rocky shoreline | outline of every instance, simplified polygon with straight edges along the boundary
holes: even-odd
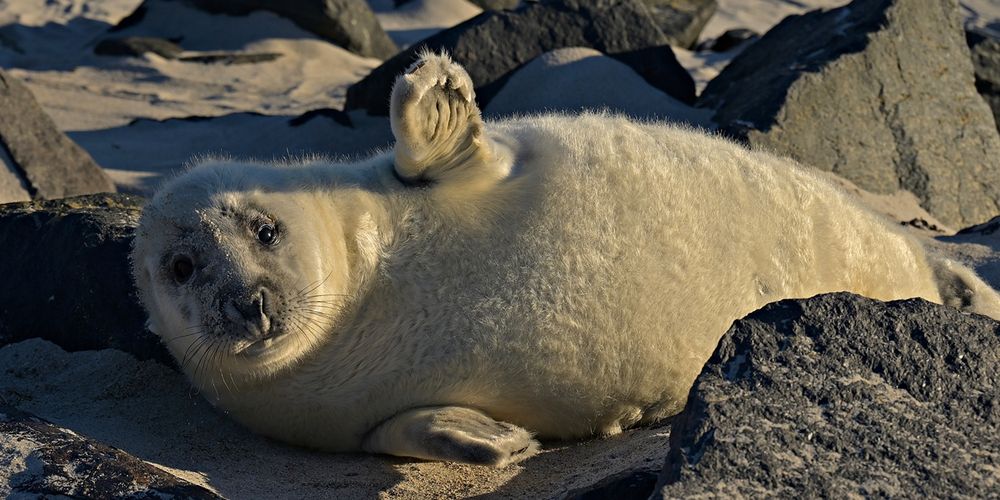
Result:
[[[1000,37],[991,30],[964,25],[957,2],[949,0],[856,0],[842,7],[791,16],[759,35],[748,29],[705,40],[698,33],[722,7],[716,0],[547,0],[539,2],[473,2],[484,12],[405,47],[375,17],[388,9],[416,9],[423,1],[397,1],[374,12],[366,2],[250,2],[235,10],[228,2],[145,0],[85,48],[89,57],[220,67],[286,64],[289,54],[195,46],[186,24],[167,22],[172,8],[191,16],[225,16],[229,23],[282,19],[313,38],[375,62],[343,90],[343,105],[318,108],[292,116],[253,112],[166,120],[140,120],[113,129],[65,134],[11,71],[0,70],[0,215],[0,274],[7,282],[0,295],[0,494],[20,496],[215,498],[264,495],[357,497],[377,490],[390,497],[449,496],[576,498],[668,498],[698,496],[868,496],[989,497],[996,489],[1000,444],[1000,322],[919,300],[882,303],[846,293],[776,302],[734,323],[695,383],[684,411],[659,427],[574,445],[548,442],[543,454],[505,472],[353,455],[328,457],[252,437],[193,396],[157,338],[149,332],[129,274],[128,250],[149,185],[115,185],[110,175],[122,165],[100,165],[102,158],[121,158],[122,138],[161,137],[174,131],[242,131],[225,137],[234,154],[294,148],[312,154],[362,155],[388,141],[387,98],[393,78],[423,49],[446,50],[468,68],[487,116],[596,109],[697,126],[829,172],[871,196],[910,195],[918,215],[899,220],[936,251],[970,264],[994,287],[1000,287]],[[701,91],[685,64],[693,55],[707,60],[720,53],[728,62]],[[280,466],[269,483],[251,465],[271,459]],[[536,101],[518,98],[525,88],[546,89]],[[0,49],[18,44],[0,27]],[[620,96],[600,85],[617,82]]]

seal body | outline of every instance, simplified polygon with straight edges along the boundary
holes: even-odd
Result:
[[[473,128],[443,147],[423,148],[448,134],[424,134],[414,139],[396,121],[407,119],[404,110],[394,111],[394,131],[405,147],[352,164],[255,165],[221,161],[203,165],[167,185],[152,202],[135,247],[136,276],[154,326],[204,395],[251,429],[288,442],[335,451],[361,450],[502,465],[530,455],[536,447],[530,437],[572,439],[611,434],[679,412],[696,375],[732,322],[774,300],[845,290],[881,300],[921,297],[1000,317],[1000,299],[969,270],[927,254],[919,242],[857,204],[850,196],[792,161],[742,147],[697,131],[600,114],[528,117],[478,125],[478,111],[469,115]],[[171,236],[152,236],[167,220],[190,218],[194,239],[207,241],[208,255],[238,254],[242,244],[208,229],[226,205],[254,205],[288,226],[272,258],[247,255],[228,264],[248,284],[282,272],[289,285],[267,282],[265,298],[284,305],[284,313],[260,307],[261,314],[294,326],[273,341],[291,350],[264,361],[227,344],[197,367],[190,353],[197,338],[230,335],[208,331],[184,340],[185,331],[204,323],[196,305],[176,307],[192,294],[156,275]],[[213,272],[195,304],[215,301],[224,272]],[[453,88],[437,98],[475,108]],[[296,299],[317,306],[295,320]],[[414,97],[394,95],[394,108]],[[461,125],[464,110],[449,119]],[[419,66],[407,75],[436,69]]]

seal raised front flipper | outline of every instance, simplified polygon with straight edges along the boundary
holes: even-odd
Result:
[[[537,453],[539,446],[528,431],[511,424],[494,420],[478,411],[462,407],[424,407],[403,412],[385,421],[369,433],[364,442],[365,451],[432,460],[443,460],[501,467],[521,461]]]
[[[450,183],[500,178],[506,174],[503,161],[498,161],[499,148],[486,136],[479,108],[476,104],[473,83],[465,70],[446,55],[426,53],[403,74],[398,77],[393,88],[390,113],[392,130],[397,141],[394,148],[396,173],[404,182],[414,184],[433,184],[445,181]]]

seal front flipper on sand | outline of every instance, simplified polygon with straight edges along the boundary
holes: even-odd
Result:
[[[426,53],[403,74],[398,77],[392,91],[390,113],[392,130],[397,141],[394,148],[396,175],[407,184],[426,185],[479,183],[504,177],[509,171],[509,162],[501,160],[502,148],[487,137],[480,111],[475,101],[473,83],[465,70],[444,54]]]
[[[363,447],[368,452],[435,460],[450,461],[501,467],[521,461],[537,453],[539,446],[528,431],[512,424],[496,421],[476,410],[460,407],[428,407],[409,410],[399,414],[382,423],[367,435]]]

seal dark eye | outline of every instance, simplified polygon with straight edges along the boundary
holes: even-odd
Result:
[[[257,238],[262,244],[271,246],[277,243],[278,237],[277,228],[271,224],[262,224],[257,231]]]
[[[194,265],[192,261],[189,257],[182,255],[175,257],[171,265],[171,270],[174,279],[178,284],[182,284],[188,281],[194,273]]]

